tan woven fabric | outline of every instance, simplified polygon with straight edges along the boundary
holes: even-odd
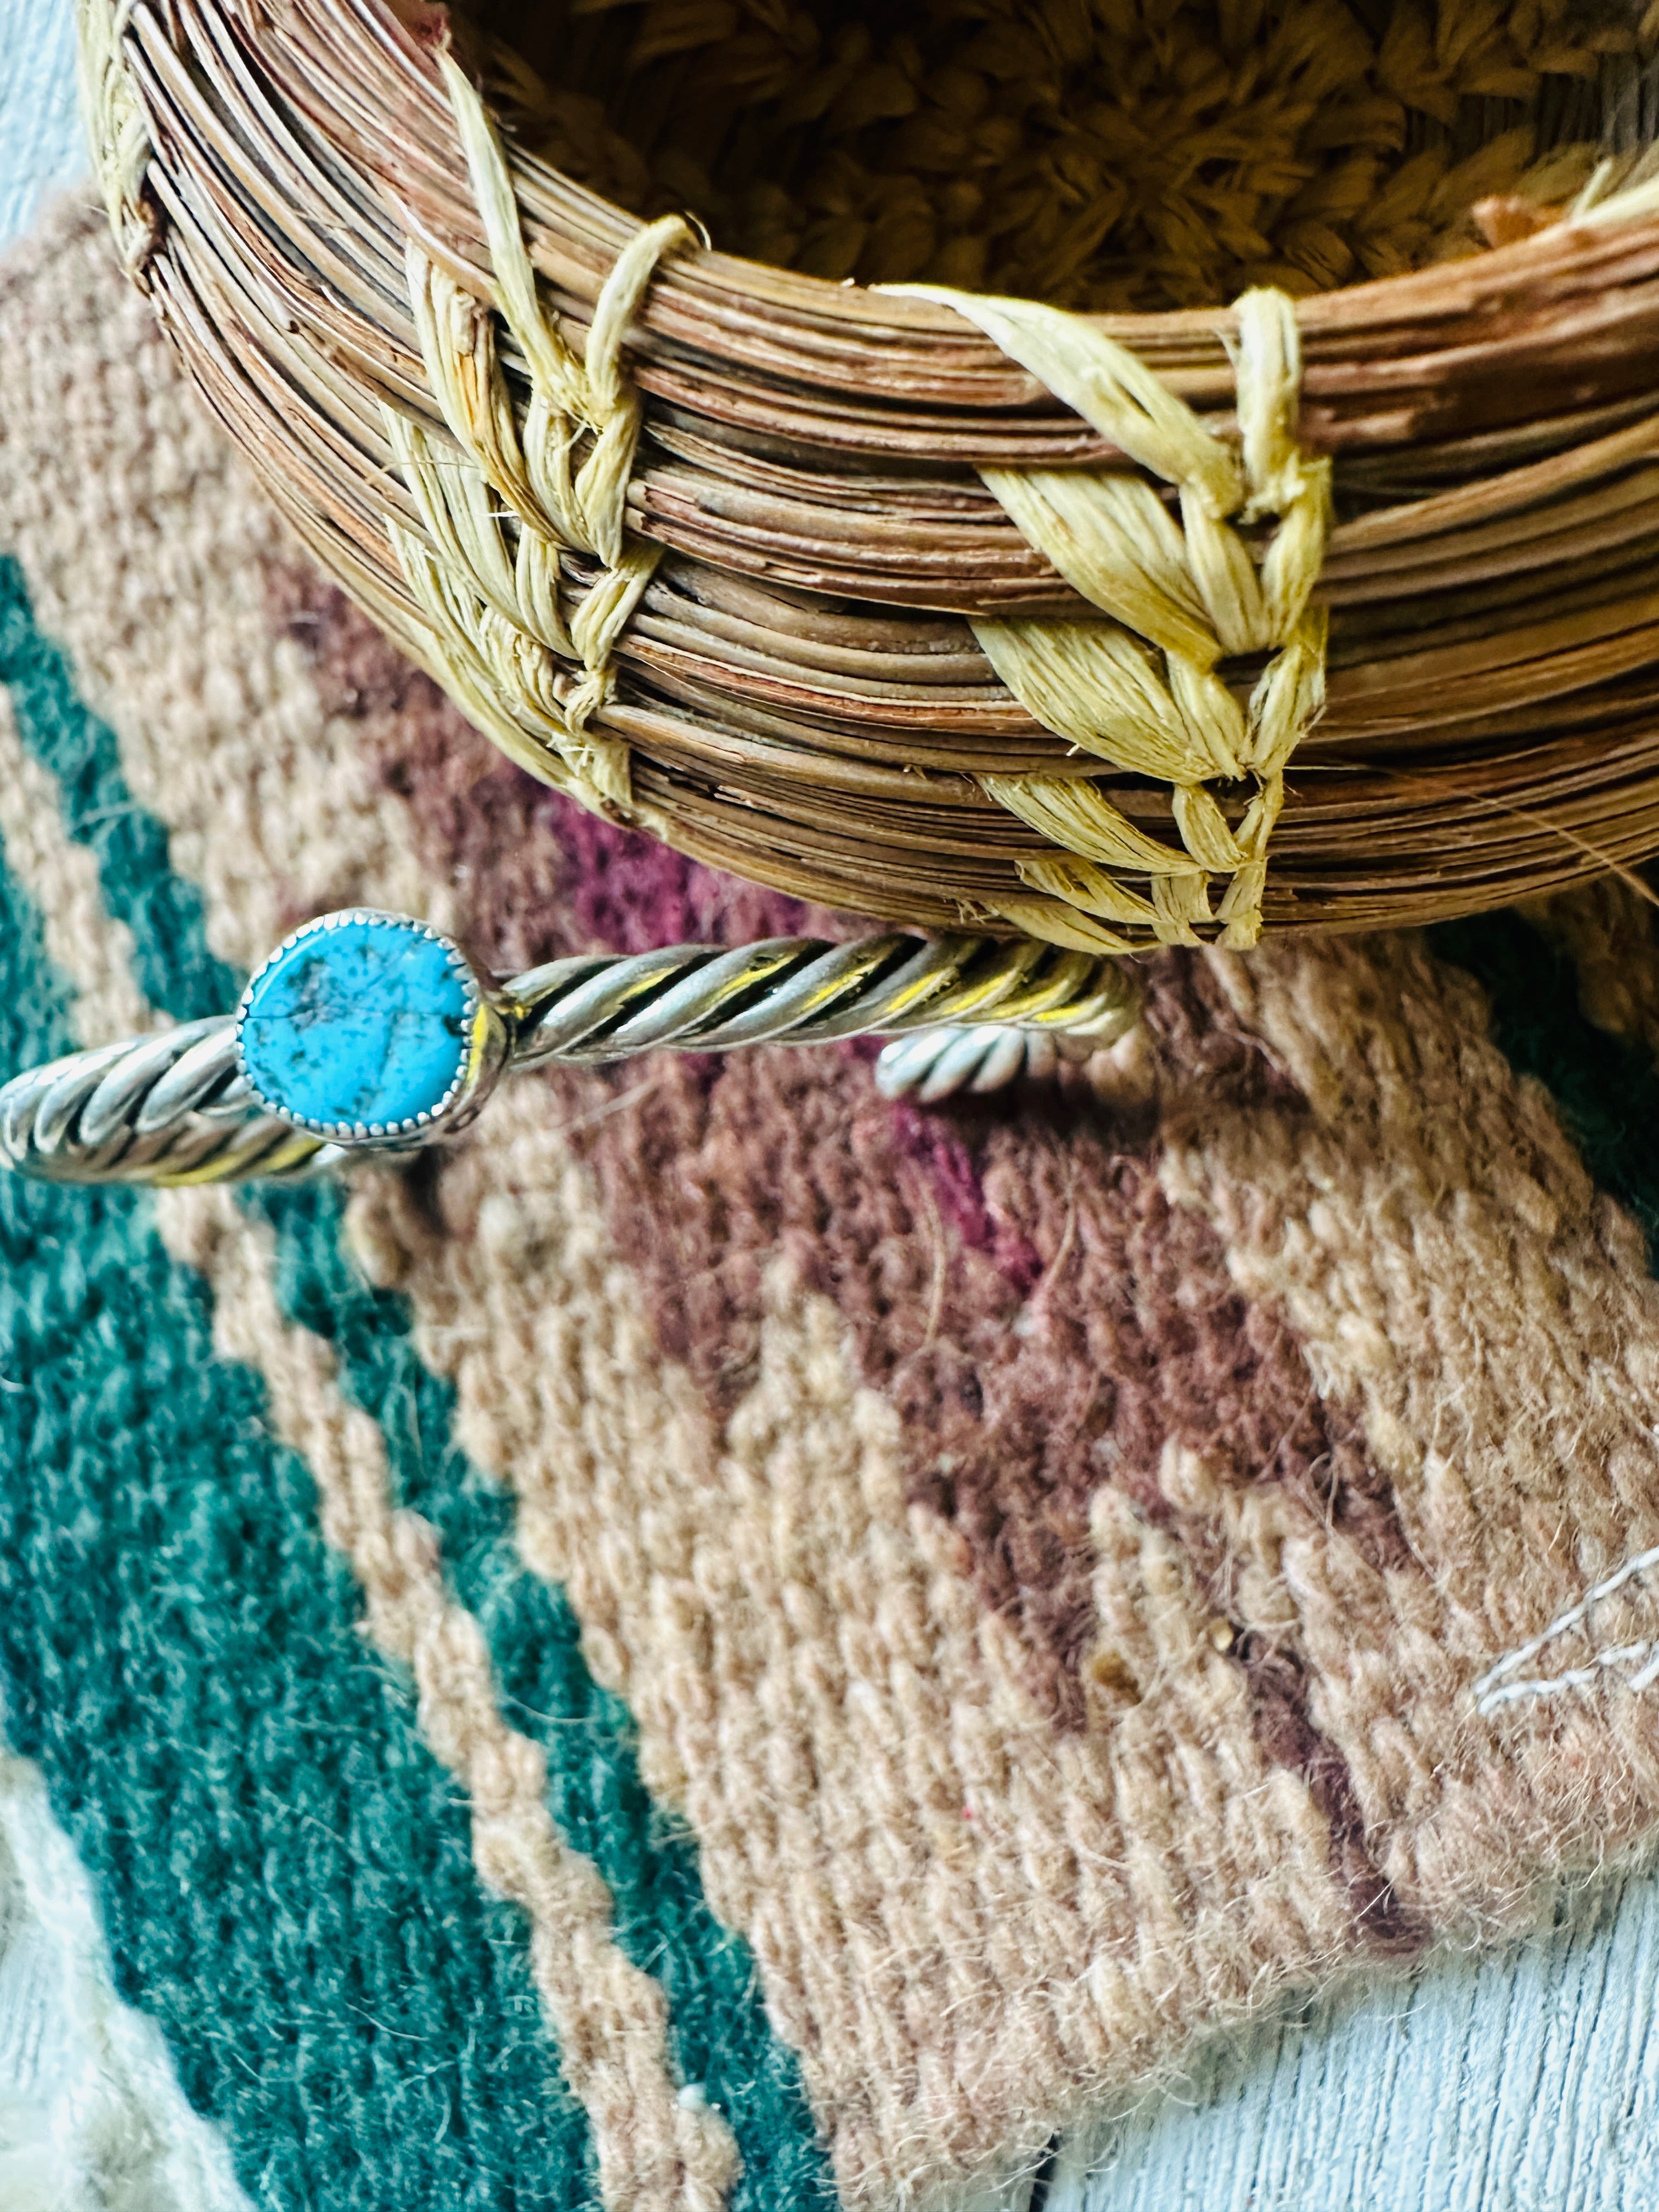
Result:
[[[1156,956],[1145,1030],[1056,1094],[939,1117],[884,1104],[856,1053],[783,1054],[526,1079],[428,1166],[358,1182],[341,1233],[415,1351],[404,1383],[453,1389],[453,1438],[507,1517],[514,1573],[568,1597],[586,1670],[636,1729],[638,1769],[719,1927],[752,1956],[769,2048],[798,2069],[828,2167],[848,2206],[922,2201],[1032,2157],[1056,2129],[1280,1993],[1421,1947],[1525,1929],[1579,1872],[1647,1847],[1659,1827],[1659,1736],[1643,1671],[1659,1632],[1647,1571],[1585,1596],[1659,1543],[1659,1298],[1643,1248],[1641,1161],[1581,1112],[1572,1057],[1605,1051],[1650,1081],[1659,957],[1637,891],[1620,885],[1468,936]],[[97,214],[73,210],[0,282],[0,551],[115,749],[131,804],[164,827],[171,879],[199,890],[207,946],[240,970],[303,915],[355,899],[428,914],[505,967],[567,949],[789,927],[801,913],[592,819],[509,769],[289,551],[123,283]],[[411,1665],[410,1711],[466,1806],[478,1882],[522,1903],[538,2004],[609,2206],[778,2203],[739,2092],[709,2109],[688,2063],[675,1930],[595,1871],[568,1794],[591,1753],[511,1686],[499,1626],[435,1505],[400,1519],[404,1414],[365,1394],[343,1319],[284,1305],[297,1261],[258,1216],[190,1196],[166,1200],[160,1231],[210,1312],[221,1375],[257,1378],[276,1437],[304,1462],[370,1638]],[[109,862],[21,691],[0,836],[90,1037],[142,1015],[147,921],[115,915]],[[154,1983],[194,2097],[226,2126],[246,2177],[275,2154],[201,2035]],[[1547,1053],[1505,1013],[1508,961],[1561,1025]],[[1478,1686],[1560,1620],[1500,1701]],[[106,1869],[118,1922],[125,1860]]]

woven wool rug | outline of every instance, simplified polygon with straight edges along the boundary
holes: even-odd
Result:
[[[1,1878],[26,1862],[114,1977],[88,2016],[133,2205],[742,2212],[951,2203],[1038,2160],[1054,2132],[1284,1993],[1547,1920],[1565,1887],[1659,1834],[1659,1297],[1647,1261],[1659,1223],[1659,949],[1639,888],[1615,881],[1422,936],[1157,959],[1144,1029],[1061,1090],[930,1114],[881,1101],[861,1050],[677,1058],[519,1080],[454,1146],[339,1185],[283,1192],[83,1193],[0,1182]],[[295,556],[118,274],[93,213],[68,208],[0,274],[0,1073],[167,1018],[216,1012],[288,927],[355,901],[427,915],[505,970],[557,954],[827,925],[592,820],[518,775]],[[52,2204],[49,2144],[23,2145],[8,2203]]]

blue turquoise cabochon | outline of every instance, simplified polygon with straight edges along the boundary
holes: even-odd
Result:
[[[286,942],[255,975],[243,1001],[240,1041],[242,1068],[257,1093],[277,1113],[314,1127],[394,1127],[437,1111],[465,1071],[471,1019],[477,1003],[476,988],[459,951],[422,925],[394,916],[354,913],[301,932]]]

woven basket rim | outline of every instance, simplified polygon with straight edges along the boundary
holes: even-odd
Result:
[[[938,927],[993,926],[1028,908],[1029,868],[1067,846],[994,794],[1012,776],[1085,782],[1168,850],[1171,787],[1101,750],[1082,757],[986,658],[972,624],[1101,618],[992,497],[985,470],[1122,471],[1132,456],[949,305],[806,276],[701,246],[660,258],[629,313],[626,371],[642,431],[626,528],[660,565],[614,641],[616,679],[584,658],[593,738],[612,765],[580,794],[711,863],[828,905]],[[1646,422],[1659,415],[1659,188],[1471,258],[1300,298],[1294,307],[1301,445],[1364,495],[1323,538],[1330,667],[1273,840],[1264,912],[1271,928],[1357,928],[1474,910],[1642,856],[1659,837],[1658,599],[1628,515],[1647,528]],[[412,530],[453,565],[383,423],[389,408],[450,467],[496,466],[458,422],[410,304],[408,252],[480,307],[520,434],[530,396],[440,51],[440,12],[406,21],[380,0],[143,0],[112,36],[153,147],[149,205],[125,210],[138,267],[201,383],[308,548],[523,765],[559,781],[556,710],[461,677],[404,557]],[[583,354],[599,295],[641,222],[510,136],[498,157],[541,307]],[[1217,307],[1074,319],[1131,352],[1213,437],[1234,435],[1237,310]],[[477,570],[468,582],[475,677],[495,602],[534,659],[535,621]],[[572,618],[594,580],[562,551],[557,589]],[[1607,503],[1558,550],[1554,502],[1592,507]],[[1200,843],[1220,852],[1231,831],[1212,817]]]
[[[882,343],[891,369],[907,368],[906,348],[916,349],[918,374],[984,388],[963,404],[994,408],[1021,404],[1066,414],[1065,404],[944,305],[893,291],[817,277],[708,246],[665,261],[637,318],[641,333],[677,337],[686,303],[710,301],[722,308],[722,329],[741,342],[745,311],[768,333],[779,318],[793,325],[799,344],[821,332],[825,352]],[[1569,300],[1592,288],[1595,269],[1643,256],[1659,239],[1659,204],[1649,214],[1611,225],[1595,211],[1468,258],[1297,296],[1297,314],[1305,349],[1304,397],[1316,404],[1323,390],[1352,385],[1347,346],[1366,339],[1386,349],[1398,333],[1522,313],[1533,291],[1570,270]],[[566,175],[514,137],[505,120],[500,126],[526,222],[532,261],[569,301],[592,304],[616,255],[643,221]],[[1227,343],[1237,333],[1237,307],[1220,303],[1182,309],[1082,314],[1079,319],[1130,347],[1183,396],[1200,406],[1230,401],[1233,379]],[[387,0],[323,0],[319,13],[355,17],[398,67],[435,137],[454,142],[454,124],[430,42],[417,37]],[[430,242],[455,255],[452,273],[487,300],[491,289],[481,233],[465,222]],[[451,173],[464,201],[465,169],[456,143]],[[570,231],[553,245],[560,208],[573,218]],[[319,0],[285,0],[303,15]],[[1442,352],[1430,344],[1407,361]]]

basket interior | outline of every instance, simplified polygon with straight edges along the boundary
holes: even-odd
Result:
[[[1659,12],[1626,0],[474,0],[494,101],[515,135],[566,174],[637,214],[694,213],[722,250],[839,282],[931,282],[1033,296],[1079,310],[1145,310],[1206,305],[1263,283],[1307,295],[1472,252],[1580,194],[1609,155],[1626,173],[1659,131],[1659,88],[1645,65]]]

